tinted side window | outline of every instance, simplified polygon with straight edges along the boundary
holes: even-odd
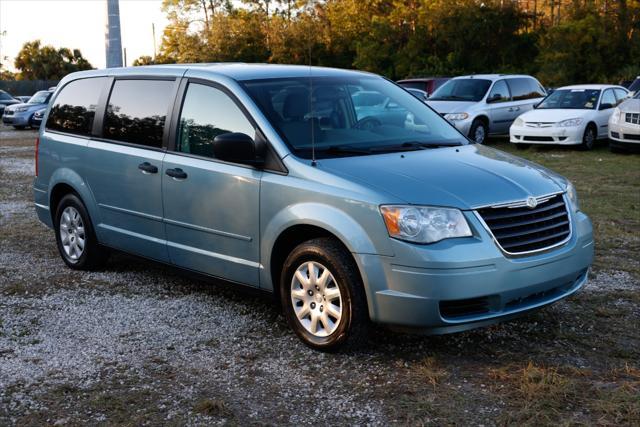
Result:
[[[226,133],[243,133],[255,138],[255,130],[253,126],[232,99],[221,90],[203,84],[189,83],[181,112],[177,151],[213,158],[213,139],[218,135]]]
[[[544,97],[546,96],[546,92],[536,80],[529,78],[527,79],[526,79],[528,83],[530,91],[530,97],[533,98],[537,98]]]
[[[510,100],[510,95],[508,86],[504,80],[499,80],[493,86],[489,95],[487,99],[491,99],[498,94],[501,98],[492,102],[504,102]]]
[[[535,89],[530,83],[535,83],[532,79],[524,78],[511,78],[513,79],[508,79],[508,83],[511,90],[512,98],[515,101],[523,100],[540,97],[543,97],[544,95],[540,93],[540,89],[537,84]]]
[[[105,138],[152,147],[161,147],[164,127],[169,106],[172,100],[174,81],[138,80],[116,80],[110,96],[105,117],[104,134]]]
[[[46,129],[51,130],[65,132],[79,135],[88,136],[91,134],[95,113],[99,98],[101,92],[107,79],[103,77],[98,78],[90,78],[72,81],[64,87],[56,98],[55,102],[51,108],[46,124]]]

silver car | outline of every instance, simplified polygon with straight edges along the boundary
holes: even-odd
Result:
[[[507,135],[512,122],[521,114],[534,108],[547,94],[543,86],[533,77],[525,75],[486,74],[488,75],[470,75],[453,78],[436,90],[426,103],[442,115],[464,134],[477,143],[483,143],[489,135]]]

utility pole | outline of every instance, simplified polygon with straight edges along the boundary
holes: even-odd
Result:
[[[107,26],[105,36],[105,43],[106,65],[107,68],[122,67],[123,63],[122,52],[121,32],[120,27],[119,0],[106,0],[107,10]]]
[[[155,63],[157,53],[156,44],[155,26],[153,22],[152,24],[152,28],[153,44],[153,50],[154,54],[153,59]]]

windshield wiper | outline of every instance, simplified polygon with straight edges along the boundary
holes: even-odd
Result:
[[[469,100],[467,98],[455,95],[450,95],[446,96],[442,96],[433,98],[430,98],[430,100],[460,100],[465,101]]]
[[[321,152],[327,154],[355,154],[357,155],[370,154],[371,150],[367,149],[359,148],[348,145],[334,145],[324,148],[316,148],[316,151]]]
[[[374,147],[370,149],[371,152],[378,153],[392,152],[401,151],[413,151],[425,149],[421,144],[417,142],[409,141],[410,142],[405,142],[401,144],[390,145],[388,146]]]

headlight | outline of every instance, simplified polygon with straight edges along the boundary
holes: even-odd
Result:
[[[518,117],[513,123],[513,127],[514,126],[520,127],[524,125],[524,122],[522,118]]]
[[[407,241],[419,243],[431,243],[449,238],[471,236],[472,234],[468,224],[461,211],[457,209],[415,206],[408,206],[389,205],[380,207],[389,235],[392,237]]]
[[[613,112],[611,116],[611,122],[615,124],[616,124],[619,122],[621,111],[618,107],[616,107]]]
[[[577,193],[575,188],[572,183],[569,182],[566,188],[566,190],[567,196],[571,204],[571,206],[574,212],[580,211],[579,210],[579,206]]]
[[[583,123],[583,119],[581,118],[573,118],[571,119],[564,120],[562,121],[557,123],[557,126],[562,127],[572,127],[581,125]]]
[[[466,113],[449,113],[444,116],[446,120],[453,121],[458,121],[467,119],[470,116]]]
[[[18,112],[23,112],[28,110],[28,107],[18,107],[13,111]]]

